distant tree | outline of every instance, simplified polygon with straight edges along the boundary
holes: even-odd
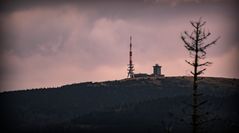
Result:
[[[193,83],[192,102],[192,132],[195,133],[199,132],[200,126],[206,122],[202,119],[202,115],[200,109],[199,111],[199,107],[206,103],[206,101],[200,101],[199,99],[201,95],[203,94],[198,92],[198,79],[199,75],[203,74],[203,73],[206,69],[205,67],[211,64],[212,64],[212,62],[204,61],[204,62],[201,60],[205,59],[207,53],[206,50],[208,48],[212,45],[216,44],[216,43],[220,37],[219,37],[214,40],[210,42],[206,42],[206,41],[211,34],[210,32],[206,32],[204,28],[206,21],[202,21],[201,18],[197,21],[190,21],[191,24],[193,28],[193,32],[189,33],[185,31],[181,34],[181,38],[184,43],[184,47],[186,48],[190,55],[193,59],[194,60],[190,61],[185,60],[188,64],[192,66],[194,69],[191,73],[193,76]]]

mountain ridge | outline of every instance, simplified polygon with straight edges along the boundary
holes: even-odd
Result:
[[[191,103],[192,81],[192,77],[166,77],[164,78],[156,78],[126,79],[113,81],[97,82],[87,82],[61,86],[62,87],[47,89],[37,89],[0,93],[1,108],[3,108],[0,113],[2,118],[2,122],[5,123],[5,128],[10,131],[23,131],[23,132],[39,130],[43,132],[59,129],[66,132],[73,131],[82,131],[86,132],[97,131],[104,131],[110,129],[113,131],[122,127],[115,127],[113,123],[120,123],[119,125],[131,130],[136,131],[142,128],[129,127],[128,126],[126,121],[131,121],[131,123],[141,123],[141,127],[144,122],[145,126],[153,131],[162,131],[162,126],[156,127],[152,125],[151,120],[161,124],[161,121],[174,121],[174,119],[167,115],[169,111],[181,117],[183,117],[182,108],[187,107],[186,112],[190,113],[190,107],[186,105]],[[206,77],[202,77],[202,79],[199,83],[199,90],[205,95],[202,99],[208,99],[211,103],[204,108],[212,110],[213,114],[219,115],[224,119],[233,121],[232,124],[237,125],[232,128],[239,128],[237,119],[239,115],[236,107],[239,95],[239,79],[218,78]],[[181,124],[181,126],[173,126],[177,129],[190,129],[189,125],[186,126]],[[214,109],[214,106],[217,107],[222,103],[221,110]],[[88,121],[88,128],[84,127]],[[14,128],[9,126],[13,124],[14,122]],[[157,120],[154,116],[158,116]],[[114,118],[113,122],[110,118]],[[102,127],[98,125],[106,125]],[[232,131],[228,129],[227,131]]]

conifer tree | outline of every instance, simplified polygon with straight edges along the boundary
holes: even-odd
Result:
[[[202,21],[201,18],[197,21],[190,21],[192,28],[193,26],[193,31],[190,33],[186,31],[185,31],[181,34],[181,38],[184,43],[184,47],[186,48],[190,55],[193,59],[192,61],[185,60],[186,62],[187,63],[193,67],[193,71],[190,72],[193,76],[193,80],[192,101],[192,112],[191,116],[192,120],[192,132],[194,133],[198,133],[201,125],[205,123],[205,119],[202,118],[203,114],[199,107],[205,104],[206,102],[207,101],[202,101],[202,99],[200,98],[203,94],[198,91],[198,84],[199,76],[205,72],[207,66],[208,66],[213,63],[208,61],[203,61],[205,58],[207,53],[206,50],[208,48],[216,43],[220,37],[219,37],[214,40],[210,42],[206,41],[208,40],[211,33],[205,31],[204,27],[206,23],[206,21]]]

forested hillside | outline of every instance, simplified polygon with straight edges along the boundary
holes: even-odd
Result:
[[[188,77],[167,77],[155,79],[145,79],[123,80],[100,82],[94,83],[90,82],[68,85],[56,88],[34,89],[30,90],[9,92],[0,93],[1,109],[1,129],[6,131],[27,132],[75,132],[79,131],[86,132],[97,132],[101,131],[118,132],[132,131],[143,132],[166,132],[170,130],[171,132],[191,131],[190,120],[191,106],[192,78]],[[239,132],[239,111],[238,107],[239,95],[239,79],[214,78],[207,77],[201,79],[199,85],[199,89],[203,94],[202,100],[209,101],[201,108],[205,114],[205,119],[209,118],[208,122],[204,124],[203,131],[212,132]]]

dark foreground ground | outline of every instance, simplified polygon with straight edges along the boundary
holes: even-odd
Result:
[[[90,82],[63,86],[58,88],[47,88],[10,92],[0,93],[0,101],[1,131],[8,132],[81,132],[139,132],[150,133],[155,132],[159,133],[171,131],[172,132],[191,132],[190,118],[191,110],[191,94],[192,78],[188,77],[165,77],[167,78],[153,79],[123,80],[94,83]],[[199,90],[204,94],[200,100],[202,101],[207,100],[208,102],[202,106],[201,111],[204,120],[208,120],[201,128],[202,132],[223,132],[228,133],[239,132],[239,79],[213,78],[208,77],[202,79],[199,84]]]

